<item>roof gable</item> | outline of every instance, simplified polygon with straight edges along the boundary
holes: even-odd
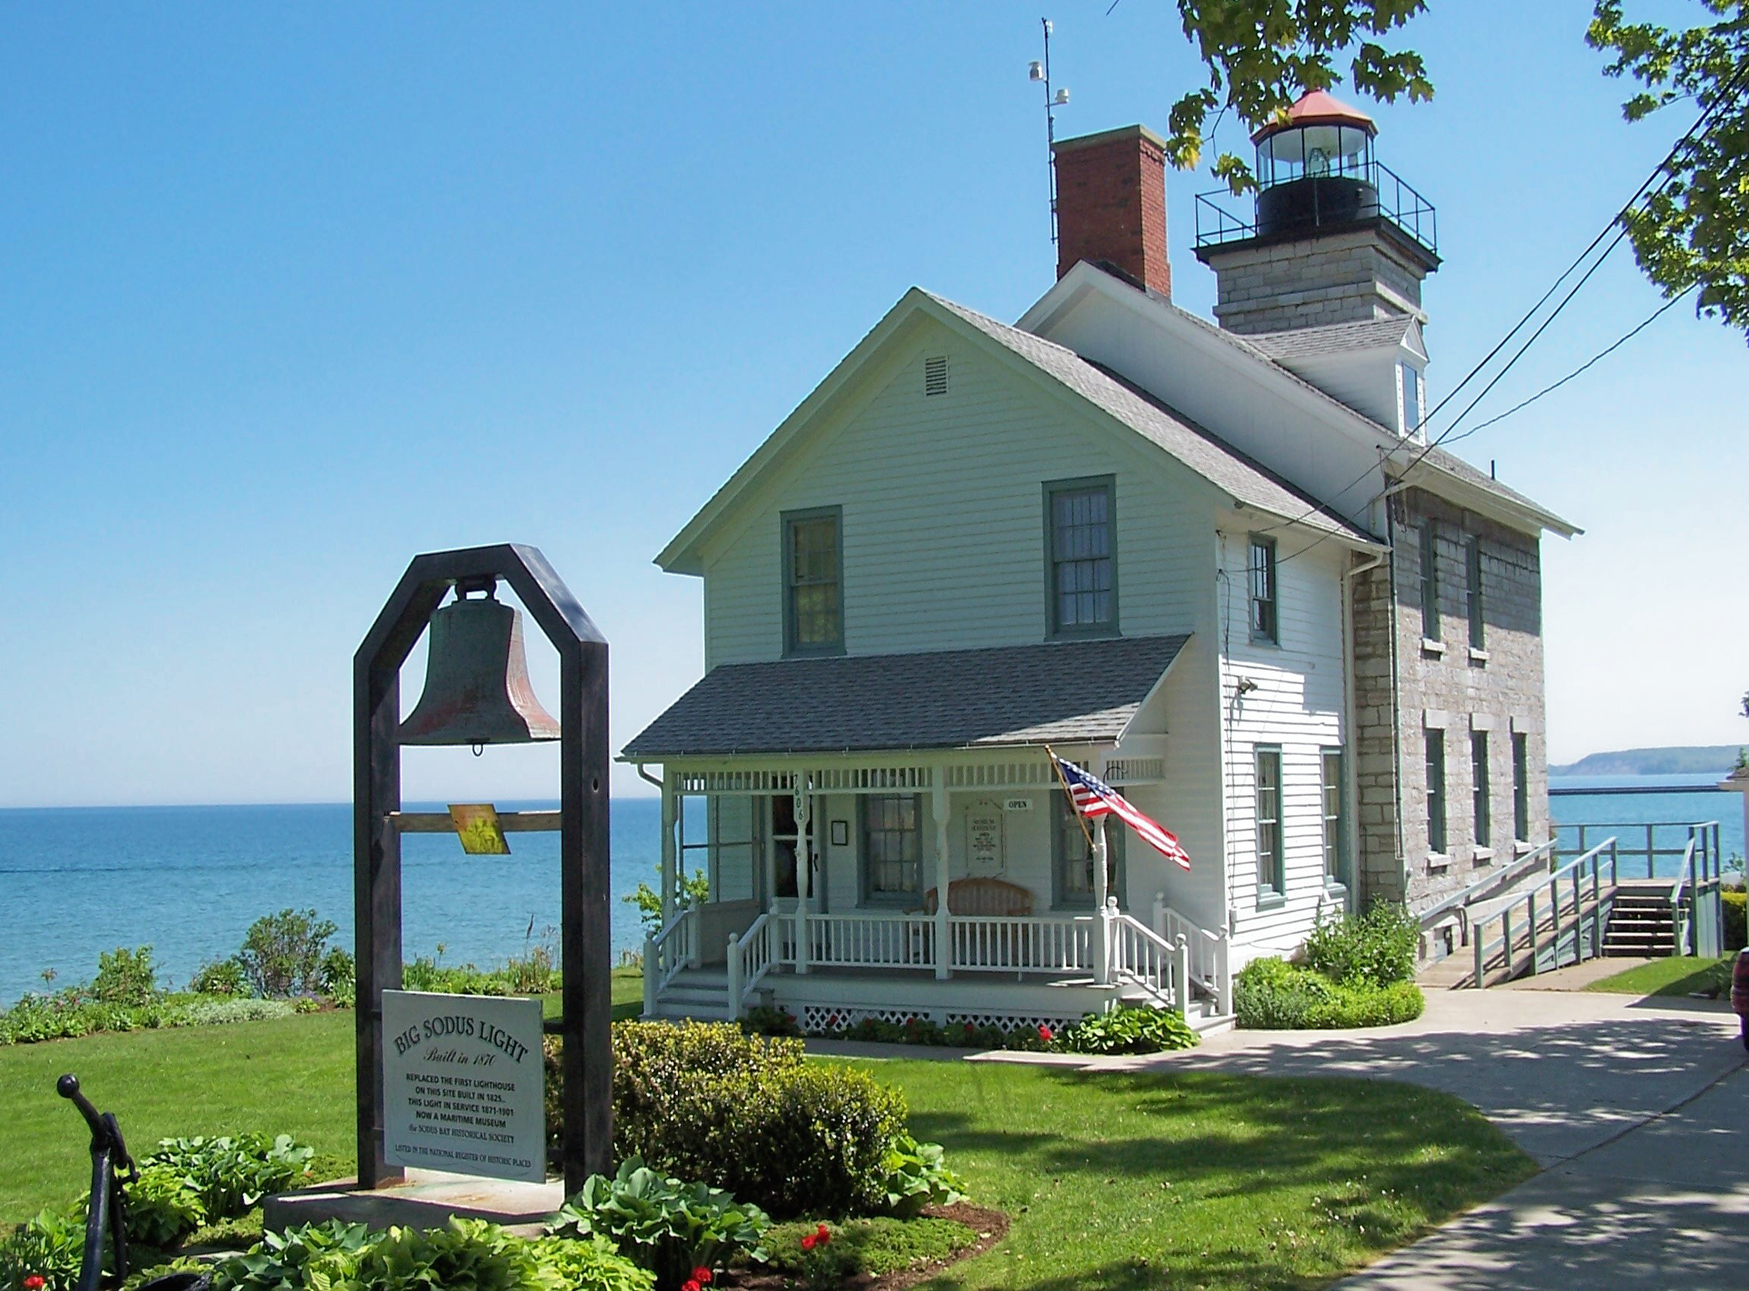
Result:
[[[670,572],[703,574],[701,547],[760,483],[775,477],[823,425],[842,419],[879,393],[889,362],[919,326],[942,326],[1059,396],[1078,404],[1117,433],[1131,433],[1232,500],[1273,516],[1370,546],[1376,540],[1138,388],[1057,344],[913,287],[741,466],[655,559]]]

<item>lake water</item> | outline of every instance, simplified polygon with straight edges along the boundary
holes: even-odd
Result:
[[[1644,877],[1644,854],[1647,824],[1654,824],[1654,846],[1661,850],[1682,847],[1687,835],[1682,823],[1719,822],[1720,853],[1727,861],[1745,856],[1743,797],[1735,792],[1682,792],[1680,787],[1705,782],[1693,776],[1551,777],[1551,789],[1662,788],[1661,793],[1551,793],[1550,806],[1564,857],[1574,855],[1578,824],[1605,826],[1587,830],[1587,847],[1614,834],[1623,855],[1621,877]],[[1673,878],[1681,861],[1677,856],[1656,857],[1655,875]],[[1641,853],[1630,862],[1624,858],[1630,850]]]
[[[52,967],[59,986],[92,978],[99,951],[150,942],[162,973],[180,986],[201,963],[234,953],[254,919],[284,908],[313,909],[339,926],[336,943],[350,947],[353,939],[351,809],[348,804],[268,806],[0,810],[0,1008],[43,986],[41,972]],[[559,912],[558,834],[510,834],[510,857],[465,857],[454,835],[408,835],[403,838],[403,943],[408,958],[445,947],[443,962],[492,965],[523,949],[532,925],[534,941],[557,943]],[[641,879],[654,885],[660,850],[660,805],[654,798],[613,800],[611,873],[614,952],[639,948],[642,936],[636,911],[621,900]],[[504,810],[557,806],[553,803],[506,804]],[[441,804],[409,805],[409,809],[442,810]]]
[[[182,985],[202,962],[234,953],[253,919],[287,907],[312,908],[339,925],[338,944],[352,943],[351,806],[344,804],[282,806],[0,810],[0,1007],[43,985],[41,970],[54,968],[59,985],[91,978],[99,951],[149,942],[165,975]],[[523,949],[528,938],[556,942],[559,890],[557,834],[513,834],[511,857],[465,857],[453,835],[408,835],[403,839],[404,945],[408,957],[445,947],[444,962],[492,965]],[[1744,855],[1742,804],[1738,794],[1664,792],[1657,794],[1553,796],[1550,806],[1568,844],[1576,822],[1620,824],[1624,848],[1648,821],[1720,821],[1723,854]],[[652,883],[659,858],[660,808],[655,799],[623,799],[612,802],[613,951],[634,950],[642,943],[636,912],[621,900],[643,879]],[[1653,777],[1555,779],[1552,785],[1585,788],[1656,784]],[[1658,837],[1662,847],[1681,832],[1665,830]],[[556,804],[503,804],[506,810]],[[1674,873],[1674,861],[1666,860],[1659,873]]]

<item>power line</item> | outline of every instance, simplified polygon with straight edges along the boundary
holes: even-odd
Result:
[[[1636,326],[1574,370],[1509,409],[1457,436],[1452,441],[1465,438],[1513,415],[1574,379],[1637,335],[1695,289],[1691,287],[1672,297]]]

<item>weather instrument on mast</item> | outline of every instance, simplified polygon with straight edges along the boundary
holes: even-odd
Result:
[[[1043,83],[1047,126],[1047,161],[1049,188],[1050,238],[1054,245],[1058,239],[1057,192],[1054,156],[1054,112],[1056,107],[1069,105],[1070,97],[1068,88],[1052,89],[1050,66],[1050,42],[1054,24],[1047,18],[1042,18],[1041,22],[1043,33],[1043,60],[1032,60],[1029,65],[1029,80]]]

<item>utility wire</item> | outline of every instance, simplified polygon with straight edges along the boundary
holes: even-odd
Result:
[[[1439,403],[1414,427],[1404,431],[1381,454],[1380,463],[1425,432],[1429,422],[1457,397],[1538,313],[1568,279],[1612,233],[1616,235],[1556,310],[1556,315],[1626,235],[1629,215],[1655,183],[1659,192],[1675,177],[1670,167],[1683,148],[1710,125],[1710,119],[1731,97],[1730,91],[1749,71],[1743,68],[1674,145],[1619,210],[1515,324]],[[1553,315],[1517,351],[1507,365],[1439,438],[1431,441],[1410,462],[1404,473],[1422,460],[1432,448],[1441,443],[1553,321]],[[1326,503],[1310,508],[1299,516],[1256,530],[1262,533],[1293,527],[1336,504],[1347,492],[1371,476],[1374,468],[1370,467],[1333,494]],[[1310,551],[1331,536],[1326,534],[1301,551],[1280,559],[1279,564]],[[1388,491],[1388,485],[1368,499],[1360,509],[1368,508]]]
[[[1454,437],[1451,442],[1465,438],[1513,415],[1574,379],[1637,335],[1695,289],[1691,286],[1668,300],[1649,316],[1614,342],[1571,372],[1505,411]]]

